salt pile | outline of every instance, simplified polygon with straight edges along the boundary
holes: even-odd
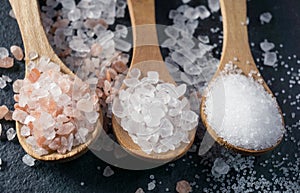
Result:
[[[37,63],[31,61],[27,69],[28,73],[24,80],[19,80],[14,83],[14,90],[17,94],[14,97],[16,101],[15,108],[13,115],[13,119],[23,124],[20,132],[22,136],[26,138],[26,141],[38,155],[44,155],[53,152],[57,152],[63,154],[71,151],[73,147],[86,142],[90,139],[91,135],[95,128],[95,124],[99,115],[98,110],[99,110],[98,99],[97,95],[90,89],[90,85],[76,78],[75,79],[69,75],[60,73],[60,66],[52,62],[47,58],[42,56]]]
[[[165,58],[165,62],[171,75],[178,84],[184,83],[188,85],[188,95],[196,97],[197,98],[190,98],[190,101],[194,101],[196,102],[190,105],[195,109],[195,113],[199,111],[199,102],[201,95],[209,80],[211,79],[215,72],[220,61],[212,56],[211,52],[214,46],[208,44],[209,42],[209,37],[205,35],[198,36],[198,39],[193,37],[196,30],[201,25],[199,24],[211,15],[208,9],[203,5],[195,6],[185,5],[187,4],[179,6],[176,10],[171,10],[168,17],[173,20],[173,25],[165,27],[164,31],[168,38],[162,43],[162,47],[167,47],[170,51],[168,56]],[[209,2],[210,9],[215,11],[219,10],[219,2],[213,0]]]
[[[277,108],[277,104],[275,99],[265,91],[263,86],[251,78],[235,72],[228,72],[228,74],[223,74],[212,83],[209,89],[205,103],[205,113],[207,116],[208,123],[217,134],[219,136],[232,145],[248,149],[259,150],[271,147],[276,144],[283,134],[284,130],[281,116]]]
[[[120,125],[127,131],[134,142],[140,146],[143,151],[149,154],[152,152],[161,153],[173,150],[181,145],[181,143],[189,143],[189,131],[196,127],[198,122],[198,118],[197,114],[190,110],[189,101],[183,96],[186,91],[186,86],[183,84],[179,86],[159,81],[159,74],[154,71],[148,71],[147,76],[139,80],[141,73],[139,69],[134,68],[129,73],[129,79],[125,79],[124,84],[128,87],[125,89],[120,91],[118,96],[114,101],[112,111],[116,117],[120,118]]]
[[[47,0],[46,6],[42,6],[42,18],[45,30],[47,34],[49,41],[56,52],[66,65],[78,75],[82,80],[93,81],[97,88],[97,92],[102,108],[109,118],[111,114],[111,107],[112,101],[120,86],[127,72],[127,65],[130,56],[121,52],[127,51],[131,48],[131,44],[125,41],[128,31],[126,26],[120,24],[116,25],[114,32],[107,28],[111,25],[115,23],[115,18],[125,17],[126,1],[122,0],[95,0],[91,1],[87,0],[83,0],[77,3],[73,0]]]
[[[35,165],[35,159],[30,156],[31,155],[25,154],[22,158],[23,163],[31,167]]]

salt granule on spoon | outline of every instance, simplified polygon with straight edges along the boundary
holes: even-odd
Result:
[[[208,123],[220,138],[235,146],[255,150],[260,150],[272,147],[281,139],[284,132],[283,122],[275,99],[266,91],[262,85],[252,78],[241,74],[234,71],[224,73],[213,82],[210,86],[205,103],[205,109],[204,111],[207,116]]]
[[[160,81],[158,72],[152,71],[148,71],[147,76],[140,79],[141,73],[139,69],[134,68],[129,73],[129,78],[125,79],[124,84],[128,87],[125,89],[120,91],[118,97],[115,98],[113,105],[112,111],[116,117],[120,119],[120,125],[128,132],[134,143],[138,144],[144,152],[150,154],[151,152],[160,153],[166,152],[170,150],[174,150],[182,144],[180,143],[189,143],[189,131],[195,128],[198,123],[198,115],[190,110],[189,102],[184,96],[186,89],[186,85],[183,84],[178,86]]]
[[[48,154],[52,152],[56,152],[63,154],[71,151],[73,147],[84,143],[88,141],[95,127],[99,114],[98,98],[94,92],[92,92],[88,84],[79,79],[60,72],[60,66],[52,62],[47,58],[42,56],[37,63],[31,61],[27,68],[27,75],[24,80],[17,80],[13,86],[16,93],[15,98],[16,102],[15,106],[15,110],[13,114],[13,119],[23,124],[20,132],[23,137],[25,137],[27,142],[37,154],[42,155]]]

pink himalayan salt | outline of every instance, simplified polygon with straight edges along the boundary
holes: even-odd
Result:
[[[0,119],[2,119],[6,116],[9,111],[6,105],[2,105],[1,107],[0,105]]]
[[[88,84],[78,79],[74,79],[70,76],[61,73],[58,65],[51,62],[44,57],[41,57],[38,64],[33,63],[28,74],[25,79],[14,83],[14,91],[20,94],[15,95],[16,102],[15,106],[15,110],[13,114],[13,119],[23,124],[22,131],[27,143],[32,146],[33,150],[40,155],[44,155],[53,152],[57,152],[63,154],[71,151],[73,147],[86,142],[91,137],[90,133],[94,131],[95,125],[89,122],[99,116],[98,112],[99,108],[98,101],[98,97],[90,91]],[[88,105],[81,108],[86,108],[93,113],[87,113],[76,108],[83,98]],[[42,67],[47,66],[47,69]]]
[[[24,57],[23,50],[18,46],[14,45],[10,47],[10,50],[13,55],[14,56],[16,60],[21,61]]]
[[[13,67],[14,63],[14,62],[13,58],[9,57],[4,57],[6,58],[0,59],[0,68],[9,68]]]
[[[187,181],[183,180],[179,181],[178,181],[176,185],[176,191],[179,193],[188,193],[192,191],[192,189],[190,185]]]
[[[112,68],[119,73],[121,73],[125,72],[128,68],[126,64],[125,64],[121,61],[117,61],[112,64]]]

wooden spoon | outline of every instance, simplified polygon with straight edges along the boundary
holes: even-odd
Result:
[[[223,22],[224,38],[222,55],[220,63],[218,69],[213,78],[212,82],[217,78],[224,69],[225,65],[232,62],[240,69],[241,69],[244,75],[247,75],[250,71],[259,73],[258,69],[257,69],[249,47],[247,30],[246,5],[246,0],[220,0]],[[207,122],[207,117],[204,111],[205,107],[205,103],[207,92],[203,96],[201,106],[201,117],[204,124],[211,136],[220,144],[244,154],[260,154],[271,150],[277,146],[281,142],[282,138],[273,146],[265,149],[259,150],[253,150],[235,146],[223,140],[223,138],[219,137],[216,133]],[[273,96],[272,92],[264,81],[262,84],[266,91]],[[283,124],[283,119],[281,111],[277,103],[277,107],[281,115]],[[262,79],[262,77],[254,76],[255,80]]]
[[[127,0],[128,4],[131,20],[133,31],[133,41],[134,46],[132,59],[131,64],[129,71],[133,68],[137,68],[141,70],[142,77],[147,75],[147,71],[157,71],[161,80],[170,83],[175,84],[175,82],[169,73],[167,68],[162,58],[158,44],[157,33],[155,23],[155,7],[154,0]],[[112,123],[115,135],[117,139],[121,146],[131,153],[139,157],[151,160],[162,161],[169,161],[180,157],[186,153],[191,146],[193,142],[195,135],[196,129],[191,130],[189,134],[190,143],[184,144],[177,148],[173,151],[169,151],[165,153],[155,153],[147,154],[141,150],[141,149],[137,144],[133,142],[131,138],[128,134],[119,124],[115,117],[113,115]],[[125,88],[124,83],[121,88],[121,90]]]
[[[39,6],[37,0],[9,0],[18,23],[21,33],[25,50],[25,61],[26,67],[30,61],[28,57],[30,52],[36,52],[40,56],[45,56],[49,57],[51,61],[55,63],[60,65],[61,71],[74,77],[76,77],[71,70],[64,65],[64,64],[54,52],[48,41],[41,22],[39,10]],[[16,129],[18,138],[21,145],[26,152],[33,157],[39,160],[48,161],[65,161],[74,159],[86,152],[88,149],[88,147],[94,139],[98,136],[100,131],[98,126],[103,123],[102,111],[100,109],[99,121],[97,122],[97,126],[92,134],[92,137],[86,143],[79,145],[75,147],[69,152],[65,154],[53,153],[41,156],[37,154],[33,151],[32,147],[26,143],[26,138],[20,135],[20,131],[22,124],[16,121]],[[26,71],[25,77],[27,74],[27,69]]]

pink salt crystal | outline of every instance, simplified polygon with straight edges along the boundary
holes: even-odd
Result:
[[[4,117],[5,120],[8,121],[12,121],[13,120],[12,117],[13,111],[9,111]]]
[[[127,64],[125,64],[121,61],[117,61],[112,64],[112,68],[118,72],[118,73],[122,73],[126,71],[128,68],[126,65]]]
[[[34,68],[30,71],[30,72],[27,77],[33,84],[35,82],[39,79],[40,75],[40,71],[38,69]]]
[[[23,124],[24,124],[24,122],[26,118],[28,115],[27,113],[21,110],[17,109],[13,112],[12,118],[13,120],[18,121]]]
[[[16,60],[21,61],[24,57],[23,50],[18,46],[14,45],[10,47],[10,50],[13,55],[14,56]]]
[[[13,58],[9,57],[4,57],[6,58],[0,59],[0,68],[9,68],[13,67],[14,63],[14,62]]]
[[[0,119],[3,119],[9,111],[6,105],[2,105],[1,107],[0,105]]]
[[[63,125],[62,127],[58,129],[56,133],[59,135],[66,135],[71,133],[75,128],[75,126],[70,122],[64,124]]]
[[[93,43],[91,47],[90,54],[94,57],[98,57],[101,53],[103,49],[102,48],[100,44],[96,43],[94,43],[94,45]]]
[[[19,79],[17,79],[13,84],[13,90],[15,93],[19,93],[20,90],[23,85],[23,80]]]
[[[178,181],[176,185],[176,191],[179,193],[187,193],[191,192],[192,189],[190,185],[187,181],[183,180],[179,181]]]
[[[48,146],[49,148],[53,150],[57,150],[60,146],[60,138],[56,138],[52,140],[52,141]]]

